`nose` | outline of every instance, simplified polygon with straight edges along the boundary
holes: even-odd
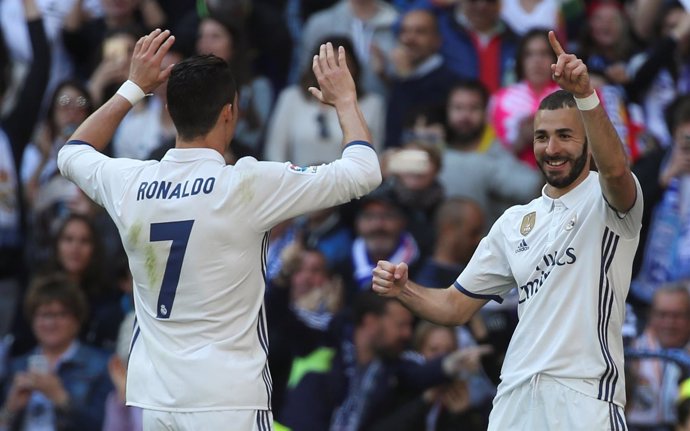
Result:
[[[552,136],[550,136],[546,147],[545,152],[547,155],[552,156],[559,154],[561,147],[560,143],[557,138],[558,137]]]

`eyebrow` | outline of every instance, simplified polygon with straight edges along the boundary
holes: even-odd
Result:
[[[560,129],[556,129],[555,132],[556,134],[567,133],[573,133],[573,129],[567,128],[558,128]],[[548,132],[544,129],[538,129],[534,131],[535,136],[537,134],[545,134]]]

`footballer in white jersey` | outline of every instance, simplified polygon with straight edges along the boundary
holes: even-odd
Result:
[[[455,325],[464,323],[489,300],[499,300],[517,287],[519,322],[511,340],[503,365],[501,380],[489,421],[489,430],[626,430],[623,409],[625,404],[622,327],[633,259],[639,240],[643,204],[640,186],[630,170],[622,144],[590,83],[586,65],[575,56],[564,52],[552,31],[548,38],[559,60],[551,66],[555,81],[563,88],[542,100],[534,119],[534,149],[536,160],[547,181],[541,196],[527,205],[510,208],[497,220],[454,285],[444,289],[427,289],[408,281],[406,265],[380,261],[373,275],[373,289],[380,294],[396,297],[421,317],[443,324]],[[596,163],[599,173],[590,172],[590,155]]]
[[[377,155],[369,144],[369,132],[357,106],[354,83],[345,65],[345,53],[326,44],[313,62],[320,89],[309,89],[320,101],[336,106],[346,141],[341,159],[321,166],[299,167],[287,163],[261,162],[249,157],[240,159],[234,166],[226,165],[223,153],[231,139],[237,119],[236,92],[228,65],[216,56],[201,56],[182,61],[172,69],[160,70],[160,60],[174,38],[159,29],[137,43],[129,83],[83,124],[59,153],[58,164],[62,174],[77,184],[87,195],[107,210],[119,229],[133,277],[136,319],[130,351],[127,381],[127,404],[144,408],[145,422],[156,428],[170,420],[170,412],[181,414],[171,426],[176,429],[188,427],[190,415],[208,411],[205,421],[194,416],[192,429],[211,429],[236,416],[218,416],[218,412],[247,411],[256,416],[247,417],[248,429],[270,429],[271,377],[267,364],[268,338],[263,304],[265,270],[269,231],[276,224],[301,214],[347,202],[371,191],[382,181]],[[160,162],[110,158],[100,153],[122,117],[137,100],[137,91],[147,93],[168,75],[168,108],[178,131],[177,148],[169,150]]]

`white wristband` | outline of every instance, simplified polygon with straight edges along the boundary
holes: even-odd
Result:
[[[592,94],[584,98],[580,98],[574,97],[577,106],[579,110],[584,111],[591,110],[597,107],[601,103],[595,90]]]
[[[130,80],[123,83],[116,93],[128,100],[133,106],[145,98],[146,94],[144,92],[137,84]]]

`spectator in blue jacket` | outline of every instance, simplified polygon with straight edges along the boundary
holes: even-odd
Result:
[[[112,387],[108,374],[107,365],[108,358],[104,353],[80,343],[77,339],[81,325],[86,318],[87,310],[86,300],[80,290],[61,276],[51,276],[36,281],[28,293],[25,302],[25,311],[39,344],[31,353],[12,360],[2,396],[2,409],[0,413],[0,429],[48,429],[94,431],[101,430],[104,413],[105,400]]]

